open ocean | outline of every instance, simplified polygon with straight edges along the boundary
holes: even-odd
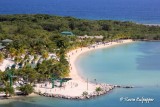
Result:
[[[102,49],[87,53],[79,57],[77,61],[77,67],[81,70],[80,75],[92,81],[95,79],[99,82],[112,83],[110,84],[132,85],[136,88],[128,89],[116,89],[106,95],[101,96],[93,99],[83,101],[69,100],[51,98],[41,97],[24,98],[19,100],[8,101],[0,104],[0,107],[159,107],[160,103],[160,65],[160,42],[138,42],[134,43],[118,46],[106,49]],[[101,19],[106,19],[126,21],[133,21],[137,23],[152,24],[160,24],[160,0],[0,0],[0,14],[47,14],[63,16],[71,16],[79,18],[90,19],[94,20]],[[155,100],[149,103],[142,103],[141,101],[131,102],[127,102],[123,100],[128,97],[133,99],[142,98],[150,98]]]
[[[160,24],[160,0],[0,0],[0,14],[48,14],[64,16],[71,16],[79,18],[92,19],[109,19],[114,20],[133,21],[138,23],[153,24]]]

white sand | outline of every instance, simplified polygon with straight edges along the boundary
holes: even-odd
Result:
[[[14,60],[13,62],[9,57],[8,59],[4,59],[2,63],[0,63],[0,69],[1,71],[5,71],[6,68],[13,65],[14,64]]]
[[[53,89],[51,87],[51,83],[47,83],[47,86],[44,86],[44,84],[37,84],[37,87],[35,89],[36,92],[46,93],[57,94],[68,96],[74,97],[77,96],[82,96],[82,94],[85,90],[86,91],[90,94],[93,94],[95,91],[96,87],[99,87],[100,85],[101,84],[96,84],[98,85],[89,82],[88,85],[88,90],[87,87],[87,81],[81,78],[78,74],[78,70],[75,65],[75,62],[79,55],[83,54],[90,51],[97,49],[107,48],[108,47],[114,46],[126,43],[130,43],[133,41],[129,39],[127,40],[121,40],[121,42],[115,42],[104,44],[106,45],[102,44],[95,47],[97,48],[90,48],[90,49],[87,47],[82,48],[82,51],[81,48],[71,51],[68,53],[67,54],[69,60],[70,66],[71,64],[70,69],[70,77],[73,79],[69,81],[64,84],[64,87],[60,88],[57,87]],[[109,91],[113,86],[111,85],[107,85],[107,90]]]

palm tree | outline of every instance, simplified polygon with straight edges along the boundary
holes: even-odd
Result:
[[[38,60],[38,55],[36,53],[34,56],[33,62],[34,61]]]
[[[57,78],[61,78],[62,76],[62,70],[60,66],[58,65],[60,64],[56,64],[54,65],[50,68],[51,75],[52,73],[53,75],[53,77]]]
[[[45,74],[47,73],[48,69],[48,65],[43,62],[41,63],[43,64],[38,64],[36,70],[37,70],[40,75],[41,73],[40,77],[41,75],[42,79],[45,79]]]
[[[28,60],[29,59],[29,55],[27,53],[24,58],[24,60]]]
[[[16,55],[16,49],[15,48],[11,48],[10,47],[9,52],[12,58],[14,58]]]
[[[13,95],[14,95],[15,91],[14,93],[14,88],[10,86],[11,85],[7,82],[5,82],[5,86],[4,91],[6,95],[6,97],[10,96],[9,97]]]
[[[34,54],[34,59],[37,60],[38,59],[38,55],[36,54]]]
[[[24,54],[25,54],[25,52],[24,48],[21,47],[18,51],[20,55],[20,56]]]
[[[15,57],[21,57],[22,53],[19,52],[19,50],[16,50],[15,53]]]
[[[30,84],[33,83],[37,80],[38,74],[35,69],[34,69],[30,67],[26,67],[23,71],[25,73],[23,75],[27,76],[27,82],[30,82]]]
[[[2,63],[4,59],[4,56],[1,52],[0,54],[0,63]]]
[[[45,50],[42,54],[42,57],[45,59],[47,59],[49,56],[48,52],[46,51]]]
[[[102,91],[102,88],[100,87],[96,87],[95,91],[99,94],[100,91]]]
[[[56,51],[56,55],[59,57],[67,52],[65,51],[67,50],[60,48],[62,49],[60,49]]]
[[[35,50],[33,48],[29,49],[29,51],[30,55],[34,55],[35,54]]]

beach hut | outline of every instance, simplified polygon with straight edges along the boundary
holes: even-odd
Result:
[[[62,35],[67,36],[73,36],[75,35],[71,32],[68,31],[65,31],[61,32]]]
[[[4,45],[8,45],[10,43],[14,41],[10,39],[5,39],[3,40],[2,41],[3,46]]]
[[[3,42],[1,43],[9,43],[13,41],[14,40],[9,39],[5,39],[1,41]]]

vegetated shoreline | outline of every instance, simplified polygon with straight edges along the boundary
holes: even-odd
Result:
[[[160,24],[144,24],[142,25],[154,26],[160,26]]]
[[[67,53],[67,57],[70,65],[70,78],[73,78],[69,82],[73,84],[74,83],[75,83],[79,85],[75,87],[73,85],[72,89],[71,87],[67,87],[63,90],[64,89],[57,89],[59,88],[55,89],[56,88],[47,90],[45,88],[35,87],[35,92],[36,94],[31,94],[31,97],[36,96],[37,96],[36,93],[37,94],[42,95],[40,96],[53,97],[67,99],[77,99],[79,100],[92,98],[101,95],[103,95],[109,92],[116,87],[122,87],[117,85],[112,85],[104,83],[98,83],[100,84],[95,83],[92,83],[86,80],[82,77],[79,74],[79,70],[76,66],[76,61],[79,57],[79,56],[88,52],[93,51],[99,49],[106,48],[110,48],[110,47],[124,44],[131,43],[134,41],[130,39],[126,39],[128,40],[120,40],[113,42],[104,43],[98,44],[94,44],[89,47],[85,47],[76,49],[71,51]],[[95,91],[97,87],[100,87],[102,90],[98,92]],[[17,96],[15,97],[8,98],[11,99],[18,99],[22,97]],[[121,86],[124,88],[132,88],[132,86]],[[89,94],[85,95],[81,95],[84,93],[82,92],[86,92]],[[56,89],[55,90],[58,90],[56,91],[53,90]]]

